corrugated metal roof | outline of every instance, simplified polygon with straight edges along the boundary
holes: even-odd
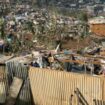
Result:
[[[101,17],[97,17],[89,20],[89,24],[105,24],[105,17],[99,16]]]
[[[0,64],[2,64],[11,59],[13,56],[10,56],[0,55]]]

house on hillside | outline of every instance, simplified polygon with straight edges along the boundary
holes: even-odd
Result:
[[[105,18],[103,17],[97,17],[89,20],[90,31],[91,33],[97,35],[95,36],[99,36],[103,37],[104,36],[105,38]]]

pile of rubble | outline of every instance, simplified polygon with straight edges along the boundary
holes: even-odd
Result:
[[[25,46],[26,46],[28,50],[28,47],[36,46],[36,44],[40,43],[40,44],[48,46],[48,42],[49,43],[53,42],[52,43],[57,40],[62,40],[66,37],[74,37],[72,38],[79,36],[83,33],[83,27],[81,27],[81,21],[80,21],[77,19],[69,17],[59,15],[54,13],[49,13],[51,12],[46,9],[38,9],[34,10],[34,9],[27,10],[21,9],[17,9],[16,11],[8,13],[9,14],[4,17],[3,16],[0,20],[1,32],[1,42],[2,40],[5,41],[0,44],[2,45],[5,43],[6,50],[14,50],[11,52],[17,52],[17,49],[20,49],[21,51],[20,46],[23,50]],[[34,45],[34,42],[38,42],[36,43]],[[47,44],[46,42],[47,40]]]

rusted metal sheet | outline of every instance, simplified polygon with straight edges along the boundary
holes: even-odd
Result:
[[[29,75],[32,92],[34,101],[36,105],[72,105],[76,105],[78,104],[78,100],[76,95],[74,91],[78,88],[82,95],[89,105],[94,105],[94,104],[93,100],[95,99],[99,100],[103,100],[104,95],[103,92],[104,80],[102,78],[94,76],[95,77],[91,76],[85,75],[73,73],[69,73],[62,71],[55,71],[44,69],[34,68],[30,68]],[[72,103],[71,101],[72,99]]]

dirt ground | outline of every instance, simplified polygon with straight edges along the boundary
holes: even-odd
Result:
[[[63,41],[62,48],[65,49],[79,49],[84,48],[90,45],[93,41],[94,40],[90,37],[87,37],[83,39],[82,38],[77,40],[76,39],[72,40],[68,40],[67,42],[67,40]]]

